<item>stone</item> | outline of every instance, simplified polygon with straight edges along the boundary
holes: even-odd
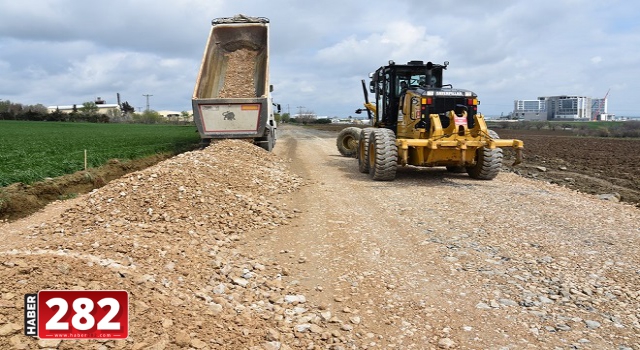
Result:
[[[518,306],[518,303],[510,299],[499,299],[499,303],[506,306]]]
[[[601,325],[601,323],[596,321],[590,320],[586,320],[584,321],[587,327],[587,328],[592,329],[596,329],[600,327]]]
[[[207,347],[207,343],[199,339],[193,339],[191,342],[191,346],[197,349],[202,349],[206,347]]]
[[[611,193],[609,194],[601,194],[597,196],[598,199],[615,202],[619,202],[621,198],[620,194],[618,193]]]
[[[21,326],[17,324],[13,323],[8,323],[0,327],[0,336],[5,336],[16,333],[21,329]]]
[[[442,349],[450,349],[456,346],[456,343],[452,340],[449,338],[440,338],[438,342],[438,347]]]
[[[191,337],[186,331],[182,330],[176,334],[175,343],[177,345],[181,347],[185,347],[191,343]]]
[[[490,307],[488,304],[481,302],[477,304],[476,303],[476,308],[481,309],[491,309],[491,305]]]
[[[63,340],[55,339],[42,339],[38,341],[38,346],[41,348],[57,348],[61,342]]]

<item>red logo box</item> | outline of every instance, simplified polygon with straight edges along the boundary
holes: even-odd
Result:
[[[86,290],[44,290],[37,293],[37,334],[40,339],[124,339],[128,337],[129,325],[129,314],[128,295],[127,291],[113,290],[92,291]]]

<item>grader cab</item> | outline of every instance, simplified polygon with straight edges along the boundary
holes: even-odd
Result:
[[[488,129],[484,117],[478,111],[479,99],[474,92],[462,89],[455,89],[449,84],[443,84],[443,71],[447,69],[448,61],[442,65],[430,62],[412,61],[404,65],[398,65],[390,61],[389,65],[381,67],[370,75],[369,92],[364,81],[362,81],[365,98],[365,108],[374,127],[360,128],[346,128],[338,136],[337,145],[341,153],[346,156],[357,155],[360,172],[368,173],[372,179],[386,181],[395,179],[397,165],[409,165],[429,167],[444,166],[451,172],[466,172],[474,179],[491,180],[499,173],[503,156],[501,147],[513,147],[517,153],[514,165],[521,162],[523,141],[510,139],[500,139],[494,131]],[[375,93],[375,102],[368,102],[368,92]],[[360,108],[356,113],[364,111]]]

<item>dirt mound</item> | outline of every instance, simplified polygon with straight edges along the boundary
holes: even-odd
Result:
[[[353,344],[352,337],[340,335],[341,322],[310,303],[296,291],[296,283],[287,283],[287,271],[278,265],[247,256],[239,248],[246,232],[259,230],[266,236],[295,216],[296,211],[287,207],[281,196],[297,190],[301,180],[288,172],[286,163],[274,155],[246,142],[228,140],[213,145],[204,150],[185,153],[141,171],[132,173],[78,199],[77,204],[52,220],[9,236],[0,245],[0,278],[3,282],[0,309],[0,344],[11,344],[11,348],[38,348],[37,340],[22,336],[22,295],[45,289],[110,289],[127,290],[130,294],[130,337],[126,340],[111,341],[85,340],[65,340],[56,345],[58,349],[87,348],[102,344],[109,348],[157,349],[190,347],[200,349],[236,349],[243,348],[270,349],[305,348],[310,344]]]

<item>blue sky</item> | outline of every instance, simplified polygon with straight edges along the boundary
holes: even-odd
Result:
[[[444,82],[476,92],[481,100],[480,111],[491,116],[511,112],[514,99],[534,99],[540,96],[565,94],[603,97],[609,89],[609,112],[622,116],[640,116],[636,101],[640,90],[640,2],[610,0],[606,2],[579,0],[495,0],[484,2],[467,0],[317,1],[272,0],[268,1],[240,0],[116,0],[106,1],[38,0],[20,1],[0,0],[0,99],[27,104],[61,105],[78,104],[101,97],[109,103],[116,103],[116,93],[136,107],[145,108],[145,94],[150,94],[150,108],[157,110],[191,110],[191,96],[212,19],[239,14],[267,17],[271,20],[270,57],[274,100],[293,113],[301,106],[320,115],[347,117],[362,104],[361,79],[389,60],[400,62],[418,60],[450,63]]]

